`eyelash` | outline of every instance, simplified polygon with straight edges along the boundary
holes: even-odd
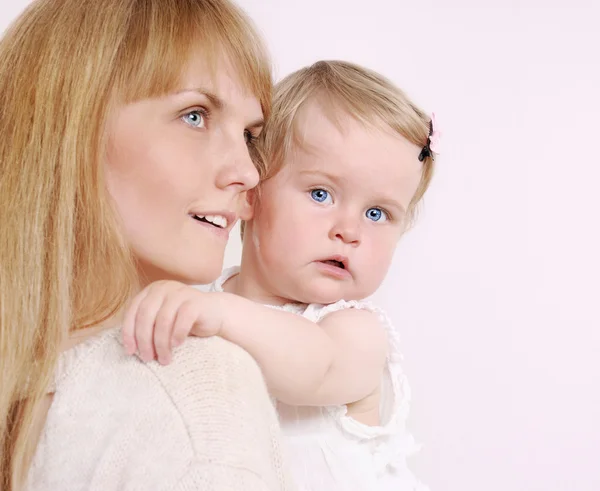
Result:
[[[259,136],[255,134],[250,130],[246,129],[244,132],[245,137],[247,145],[250,146],[255,146]]]
[[[381,211],[387,218],[387,220],[392,221],[394,218],[390,212],[389,213],[386,209],[379,207],[375,206],[373,207],[368,208],[371,209],[377,209]]]
[[[201,106],[187,109],[180,117],[181,118],[195,112],[200,113],[204,119],[207,126],[210,121],[211,117],[211,113],[209,109]],[[251,130],[245,128],[244,133],[244,137],[248,146],[255,146],[258,139],[259,135],[254,134]],[[206,129],[205,127],[201,129]]]
[[[308,189],[308,194],[310,195],[313,191],[320,190],[326,191],[332,198],[333,200],[333,193],[328,187],[324,186],[316,186]]]
[[[197,107],[193,107],[186,110],[179,116],[180,119],[193,113],[199,113],[203,118],[207,125],[211,118],[211,111],[207,108],[199,106]]]
[[[380,210],[386,216],[387,220],[391,221],[394,220],[394,216],[387,210],[384,208],[376,206],[372,206],[367,209],[369,209],[374,208]],[[325,186],[317,186],[309,189],[308,190],[309,194],[316,190],[323,190],[327,192],[330,196],[334,196],[331,190]]]

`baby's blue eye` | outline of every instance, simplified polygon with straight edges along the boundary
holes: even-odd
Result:
[[[186,123],[195,128],[205,128],[205,118],[204,113],[203,115],[201,111],[195,110],[187,113],[182,116],[182,120]]]
[[[315,189],[311,191],[311,198],[316,201],[320,203],[324,203],[325,202],[329,199],[330,201],[330,197],[329,192],[323,189]]]
[[[371,208],[367,210],[366,215],[369,219],[375,222],[382,221],[380,220],[386,221],[387,219],[385,212],[378,208]]]

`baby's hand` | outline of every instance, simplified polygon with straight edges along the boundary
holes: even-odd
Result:
[[[174,281],[158,281],[148,286],[137,295],[125,314],[122,330],[123,343],[128,354],[134,354],[137,350],[141,359],[146,362],[156,359],[162,364],[170,364],[172,348],[180,345],[189,334],[204,337],[215,336],[220,333],[227,310],[223,304],[227,294],[202,292],[190,286]]]

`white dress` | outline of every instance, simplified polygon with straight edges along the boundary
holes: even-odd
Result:
[[[419,449],[406,427],[409,409],[410,389],[402,369],[399,336],[382,310],[365,301],[341,301],[330,305],[306,304],[290,304],[276,308],[300,315],[314,322],[318,322],[331,312],[352,308],[370,310],[378,315],[388,334],[389,352],[383,377],[380,415],[382,424],[378,426],[367,426],[347,416],[347,406],[308,407],[302,406],[292,406],[276,402],[284,438],[284,447],[294,480],[300,491],[427,491],[427,487],[420,483],[407,466],[406,458]],[[223,291],[222,284],[238,272],[240,268],[230,268],[210,287],[211,291]]]

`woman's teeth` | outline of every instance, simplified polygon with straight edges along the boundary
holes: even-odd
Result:
[[[226,228],[228,224],[227,220],[224,216],[214,215],[194,215],[194,218],[200,221],[208,222],[220,228]]]

